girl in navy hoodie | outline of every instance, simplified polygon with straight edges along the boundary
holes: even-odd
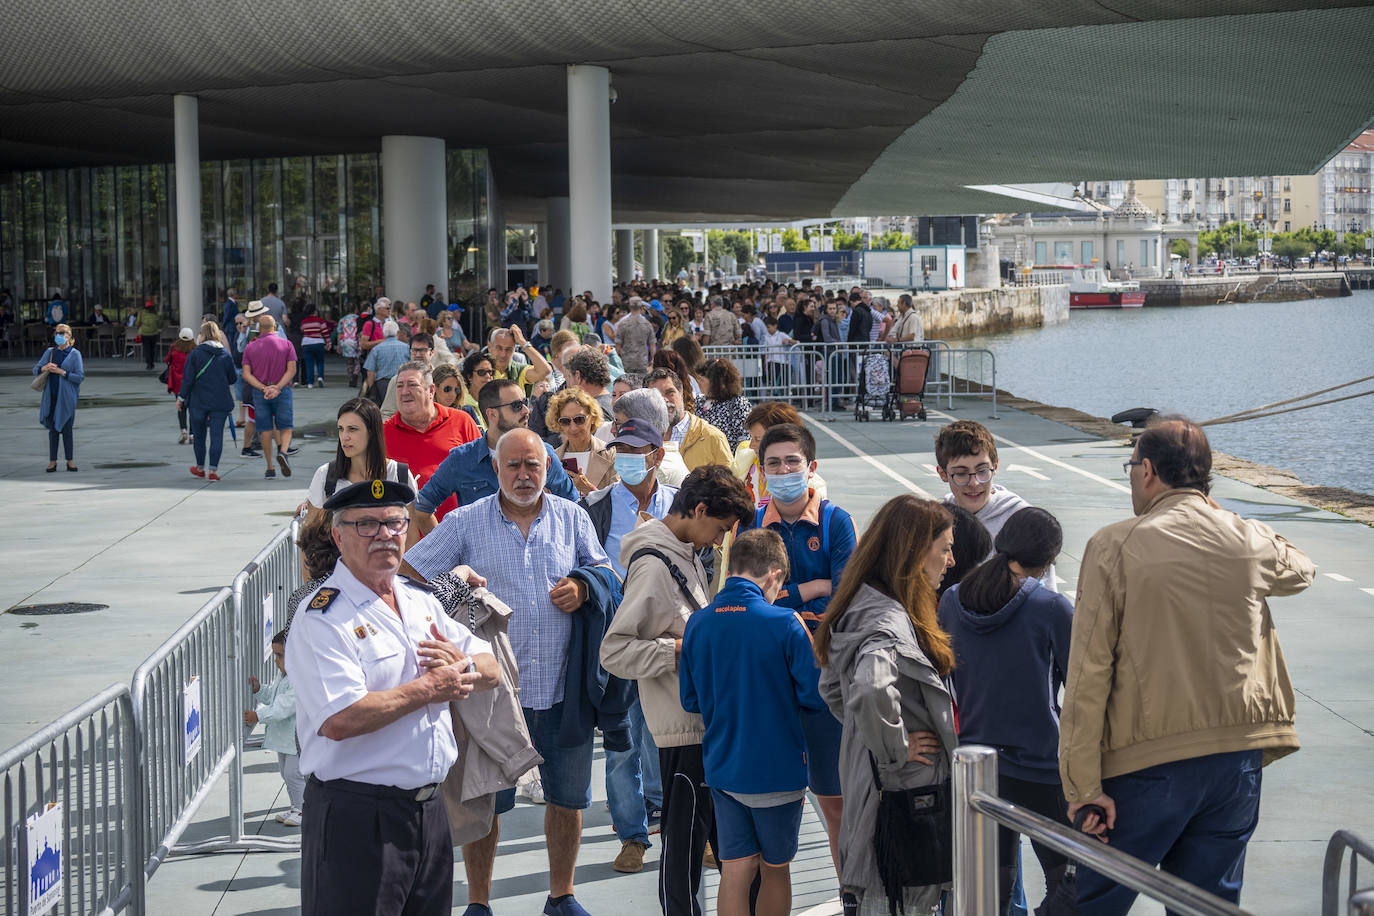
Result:
[[[960,726],[959,742],[993,746],[998,750],[999,796],[1062,823],[1066,818],[1058,765],[1059,721],[1059,692],[1068,663],[1072,615],[1072,603],[1038,581],[1062,548],[1062,529],[1053,515],[1042,509],[1026,506],[1010,516],[994,540],[994,553],[942,596],[939,608],[939,624],[951,637],[956,660],[953,676]],[[1015,877],[1019,834],[999,826],[999,872],[1000,912],[1005,912]],[[1033,842],[1051,897],[1068,864],[1065,856]]]

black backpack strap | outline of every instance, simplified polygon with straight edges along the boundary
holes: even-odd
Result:
[[[337,488],[338,479],[338,473],[335,461],[331,461],[328,465],[326,480],[324,486],[324,495],[326,500],[334,494]]]
[[[697,610],[701,606],[692,594],[685,575],[668,556],[655,548],[649,547],[644,547],[635,551],[630,557],[626,569],[628,578],[629,570],[637,560],[645,556],[654,556],[663,562],[689,606]]]
[[[396,482],[403,484],[408,484],[409,474],[409,468],[407,463],[401,462],[397,462],[397,467]]]

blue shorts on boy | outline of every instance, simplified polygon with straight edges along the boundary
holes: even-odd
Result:
[[[725,794],[731,814],[716,815],[722,858],[743,858],[760,851],[777,857],[787,851],[776,836],[783,812],[750,807],[739,802],[735,795],[766,795],[805,791],[808,777],[801,711],[825,711],[817,686],[818,674],[810,633],[795,612],[769,604],[758,585],[741,577],[730,577],[709,606],[691,616],[686,626],[679,669],[681,701],[685,710],[702,714],[704,723],[703,756],[706,781],[715,793]],[[724,851],[754,848],[759,848],[733,857]],[[790,847],[795,855],[797,829],[793,826]],[[765,858],[775,865],[791,859],[778,860]]]
[[[780,804],[761,807],[750,806],[729,794],[713,788],[712,792],[718,837],[717,852],[720,861],[733,861],[761,854],[763,862],[769,865],[786,865],[795,857],[799,846],[799,830],[803,812],[804,800],[800,798]]]

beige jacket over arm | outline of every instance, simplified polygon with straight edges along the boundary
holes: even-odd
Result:
[[[1140,516],[1105,527],[1090,539],[1082,559],[1061,725],[1060,768],[1065,796],[1070,803],[1090,801],[1102,794],[1102,780],[1172,761],[1241,750],[1263,749],[1265,765],[1298,749],[1294,693],[1266,598],[1296,594],[1311,583],[1315,569],[1309,558],[1266,525],[1211,506],[1200,491],[1175,488],[1157,496]]]

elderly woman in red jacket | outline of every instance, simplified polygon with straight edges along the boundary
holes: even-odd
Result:
[[[195,348],[195,333],[189,328],[184,327],[180,330],[178,338],[169,350],[164,360],[167,365],[166,389],[171,395],[178,396],[181,389],[184,370],[188,356]],[[186,444],[191,438],[188,428],[188,414],[185,406],[178,400],[177,415],[180,433],[178,444]]]

